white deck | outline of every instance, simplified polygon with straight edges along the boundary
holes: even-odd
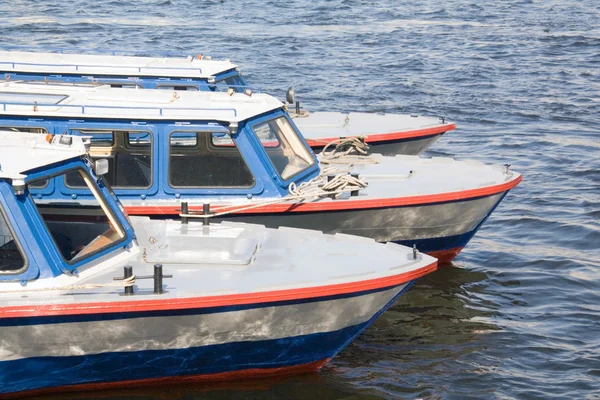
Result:
[[[236,65],[227,60],[198,59],[198,56],[182,57],[147,57],[108,55],[89,55],[50,53],[40,53],[9,51],[0,51],[0,70],[8,72],[19,72],[49,74],[107,75],[112,76],[140,77],[145,76],[195,78],[207,78],[238,68]]]
[[[476,161],[462,161],[441,157],[427,158],[416,156],[399,155],[394,157],[387,157],[376,154],[371,156],[378,164],[355,164],[352,171],[358,173],[367,180],[369,186],[361,192],[362,196],[373,198],[408,197],[412,196],[435,195],[487,188],[516,180],[522,175],[511,170],[507,172],[504,166],[486,164]]]
[[[60,135],[54,136],[53,143],[49,143],[46,139],[46,135],[42,134],[38,134],[9,131],[0,131],[0,178],[17,179],[22,177],[22,173],[29,170],[58,162],[80,156],[86,154],[86,150],[82,137],[68,136],[72,142],[68,145],[59,143]]]
[[[31,83],[0,81],[0,114],[11,115],[66,117],[139,118],[159,120],[163,119],[210,120],[236,122],[242,121],[266,112],[280,108],[284,105],[275,98],[267,94],[255,93],[250,96],[243,93],[235,93],[231,96],[224,92],[179,91],[175,92],[163,90],[129,89],[112,88],[106,85],[99,86],[83,85]]]
[[[520,173],[510,170],[506,172],[506,167],[499,165],[490,165],[475,161],[461,161],[450,158],[427,158],[416,156],[399,155],[392,157],[375,154],[369,157],[378,163],[335,164],[330,164],[346,171],[348,166],[352,173],[357,173],[368,182],[368,187],[360,190],[359,195],[340,199],[321,198],[315,201],[321,203],[336,202],[334,203],[353,202],[359,200],[373,201],[391,199],[396,199],[400,201],[405,198],[430,195],[437,196],[458,192],[490,188],[495,186],[517,181],[521,177]],[[229,197],[214,197],[206,196],[202,198],[188,199],[183,196],[181,200],[187,200],[191,206],[197,206],[203,202],[210,202],[211,206],[242,206],[264,202],[266,198],[256,197],[249,199],[241,196],[233,199]],[[131,200],[124,197],[121,201],[128,206],[170,206],[179,204],[180,200]],[[321,168],[330,167],[321,163]]]
[[[81,271],[78,277],[64,275],[28,284],[29,288],[108,282],[112,282],[114,277],[122,276],[123,265],[131,265],[138,276],[152,274],[153,263],[150,259],[158,252],[170,253],[170,259],[163,262],[164,274],[173,274],[173,278],[165,278],[166,292],[159,297],[152,294],[152,280],[140,280],[136,282],[136,296],[121,296],[122,289],[112,288],[90,290],[52,291],[36,292],[34,297],[2,292],[20,288],[19,282],[0,284],[0,297],[4,306],[71,303],[105,301],[165,300],[179,298],[260,293],[279,290],[307,288],[343,284],[393,276],[417,270],[435,262],[434,258],[421,254],[414,260],[412,249],[394,244],[380,244],[371,239],[342,235],[325,235],[320,232],[289,228],[267,229],[260,225],[233,223],[212,224],[204,228],[200,222],[191,222],[186,226],[177,221],[161,221],[140,217],[131,217],[141,249],[128,256],[119,250],[121,256],[90,269]],[[247,257],[249,241],[253,243],[252,257],[246,262],[238,262]],[[185,246],[170,248],[174,242],[181,242]],[[144,263],[142,256],[145,252],[148,259]]]

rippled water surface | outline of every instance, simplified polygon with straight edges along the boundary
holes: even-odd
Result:
[[[15,0],[1,4],[0,32],[3,46],[25,46],[40,50],[59,47],[91,52],[106,49],[126,49],[138,52],[167,51],[224,55],[240,65],[248,80],[280,98],[291,83],[309,110],[394,112],[443,115],[457,122],[458,129],[442,137],[429,154],[512,164],[512,168],[524,174],[524,182],[512,191],[453,264],[421,280],[368,330],[319,374],[272,381],[97,392],[89,397],[108,399],[284,398],[293,399],[417,398],[600,398],[600,22],[600,4],[596,1],[487,1],[459,0],[406,2],[387,0],[372,2],[350,0],[242,1],[34,1]]]

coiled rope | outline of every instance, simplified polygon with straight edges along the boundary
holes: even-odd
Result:
[[[370,147],[365,141],[366,137],[362,136],[335,140],[328,143],[322,150],[320,162],[323,164],[375,164],[379,162],[370,156],[368,151]]]
[[[299,202],[303,202],[314,201],[321,198],[327,197],[340,198],[342,194],[359,190],[367,187],[368,185],[364,178],[359,178],[346,174],[337,175],[332,178],[327,177],[322,174],[306,182],[296,185],[293,181],[288,188],[288,195],[281,198],[259,202],[251,205],[226,207],[222,208],[217,212],[206,215],[202,214],[179,214],[180,217],[197,218],[201,219],[218,217],[271,205],[282,204],[292,201]]]

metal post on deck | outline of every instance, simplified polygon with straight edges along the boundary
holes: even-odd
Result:
[[[133,267],[131,266],[124,266],[124,272],[123,279],[126,280],[134,275],[133,274]],[[134,286],[125,286],[124,291],[125,295],[132,295],[134,294],[133,287]]]
[[[203,206],[203,215],[207,216],[204,218],[203,219],[203,225],[208,226],[210,223],[208,215],[210,214],[210,203],[204,203]]]
[[[154,294],[163,294],[163,275],[162,264],[155,264],[154,267]]]
[[[181,202],[181,215],[182,213],[181,219],[181,223],[185,225],[189,224],[188,223],[188,217],[184,215],[188,215],[189,211],[188,206],[188,202]]]

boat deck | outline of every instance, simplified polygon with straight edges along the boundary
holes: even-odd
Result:
[[[262,297],[267,301],[335,295],[350,291],[371,290],[405,283],[435,269],[435,258],[420,254],[414,260],[412,249],[392,244],[382,245],[371,239],[342,235],[325,235],[319,232],[290,228],[268,230],[260,225],[229,223],[212,224],[207,227],[196,221],[186,225],[171,220],[157,221],[142,217],[131,217],[141,249],[125,250],[112,262],[100,264],[79,272],[78,277],[64,275],[41,282],[30,282],[27,288],[59,287],[76,284],[80,285],[112,282],[114,277],[123,276],[123,266],[131,265],[136,276],[152,275],[154,263],[162,262],[164,274],[172,274],[173,278],[164,278],[165,293],[159,296],[153,294],[153,279],[136,280],[135,296],[124,296],[122,288],[100,288],[91,290],[39,291],[33,296],[25,296],[21,293],[6,293],[7,290],[17,290],[21,285],[4,283],[0,296],[4,308],[16,307],[15,314],[26,312],[17,306],[41,307],[48,313],[68,314],[66,307],[94,303],[115,303],[159,300],[166,307],[176,307],[178,303],[169,303],[168,299],[187,301],[193,298],[205,307],[221,305],[225,302],[233,304],[250,300],[255,302]],[[151,227],[151,235],[145,230]]]
[[[423,116],[415,116],[404,114],[347,113],[331,112],[314,112],[305,117],[295,117],[294,121],[307,140],[322,140],[328,143],[330,139],[342,137],[378,135],[381,140],[386,140],[392,134],[397,133],[403,137],[414,137],[438,134],[455,129],[455,124],[437,117]]]

